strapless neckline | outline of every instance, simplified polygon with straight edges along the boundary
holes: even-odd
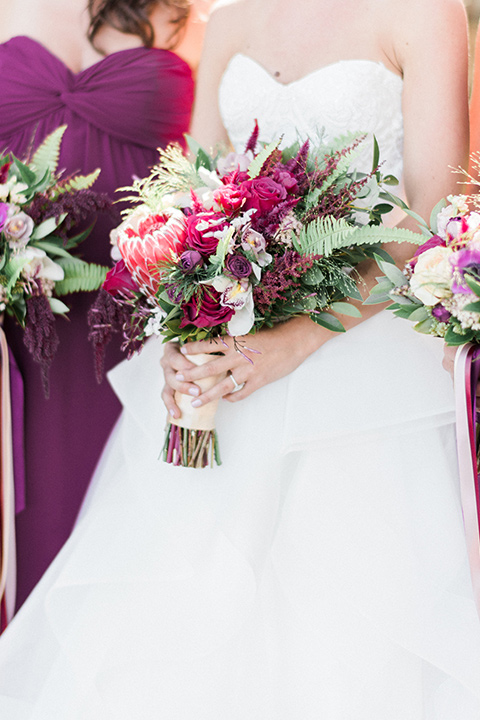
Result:
[[[295,80],[285,83],[276,78],[260,63],[245,53],[239,52],[232,56],[225,71],[226,74],[230,66],[239,60],[244,61],[251,64],[276,86],[281,89],[285,88],[286,90],[313,79],[318,75],[332,73],[345,66],[354,64],[367,66],[369,65],[382,71],[399,83],[403,84],[403,78],[385,66],[382,62],[369,59],[348,59],[338,60],[319,67],[309,72]]]
[[[84,74],[94,71],[104,64],[113,62],[120,57],[131,55],[133,57],[138,56],[155,51],[166,56],[172,56],[179,64],[183,64],[188,67],[184,60],[174,53],[172,51],[158,48],[147,48],[143,46],[132,48],[127,48],[108,54],[101,58],[96,62],[78,71],[71,69],[59,56],[54,53],[45,45],[40,41],[27,35],[17,35],[2,44],[5,46],[10,43],[19,44],[25,43],[33,45],[48,56],[72,76],[75,77],[80,77]]]

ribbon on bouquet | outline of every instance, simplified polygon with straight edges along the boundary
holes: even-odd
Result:
[[[16,557],[15,534],[15,489],[13,451],[13,438],[10,381],[10,363],[8,347],[3,329],[0,328],[0,359],[1,363],[0,404],[1,437],[0,476],[0,519],[1,529],[0,566],[0,630],[4,629],[13,616],[15,607],[16,591]]]
[[[480,617],[480,482],[478,466],[477,439],[477,403],[476,390],[480,372],[480,347],[469,344],[459,348],[456,354],[454,372],[458,463],[459,468],[461,499],[467,546],[474,596],[478,612]]]

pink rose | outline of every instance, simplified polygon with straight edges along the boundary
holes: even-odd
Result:
[[[230,216],[240,210],[246,199],[245,193],[242,186],[230,185],[226,185],[214,191],[213,196],[215,202],[226,215]]]
[[[128,294],[132,291],[138,293],[139,289],[137,284],[132,277],[123,259],[118,262],[108,271],[102,288],[113,296],[123,292]]]
[[[8,218],[3,228],[5,235],[9,241],[10,246],[25,246],[33,232],[34,226],[32,218],[22,211],[21,211]]]
[[[221,294],[211,287],[203,287],[183,306],[184,316],[179,326],[182,327],[191,324],[199,328],[209,328],[217,326],[230,320],[235,312],[234,308],[223,306],[220,304]]]

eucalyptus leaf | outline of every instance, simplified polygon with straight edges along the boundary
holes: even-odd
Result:
[[[49,302],[51,309],[54,314],[64,314],[70,311],[67,305],[57,298],[49,298]]]
[[[386,262],[378,256],[375,256],[375,259],[380,269],[395,287],[403,287],[407,283],[407,279],[403,273],[396,265],[389,262]]]
[[[339,302],[333,302],[330,307],[333,311],[344,315],[359,318],[363,316],[360,311],[355,305],[345,302],[337,301]]]
[[[434,323],[433,319],[430,316],[414,325],[414,330],[420,333],[425,334],[430,334],[432,329],[433,329]],[[412,316],[409,318],[412,319]]]
[[[433,234],[436,234],[438,230],[437,221],[437,217],[441,210],[447,206],[447,202],[445,198],[442,198],[435,206],[431,212],[430,221],[430,226]]]
[[[478,282],[467,273],[464,274],[464,279],[469,288],[474,292],[477,297],[480,297],[480,283]]]
[[[430,315],[426,307],[422,305],[414,310],[410,315],[409,318],[412,322],[416,322],[421,323],[430,317]]]
[[[32,240],[38,240],[43,238],[53,233],[60,224],[64,221],[67,216],[67,213],[62,213],[57,220],[54,216],[47,219],[34,228],[34,230],[31,236]]]
[[[345,329],[340,320],[333,315],[327,312],[323,311],[318,313],[313,313],[309,316],[314,322],[332,331],[337,332],[345,332]]]

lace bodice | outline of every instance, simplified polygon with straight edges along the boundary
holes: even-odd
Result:
[[[399,178],[402,172],[403,129],[402,106],[402,79],[380,63],[368,60],[344,60],[321,68],[289,84],[283,84],[274,79],[261,65],[246,55],[239,53],[232,57],[223,76],[219,91],[219,105],[222,118],[232,143],[237,150],[242,150],[253,128],[254,120],[258,121],[261,141],[267,142],[280,135],[284,136],[284,146],[292,143],[298,138],[316,137],[323,132],[326,141],[350,132],[375,134],[381,150],[382,170]],[[371,170],[372,152],[371,143],[366,143],[355,164],[364,171]]]

